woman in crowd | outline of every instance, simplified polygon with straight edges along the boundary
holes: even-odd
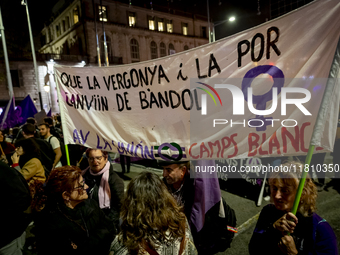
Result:
[[[11,161],[10,160],[12,152],[14,152],[15,148],[11,143],[5,141],[5,137],[3,132],[4,131],[0,130],[0,160],[6,164]]]
[[[265,206],[262,210],[260,215],[249,245],[249,254],[326,254],[333,255],[338,254],[336,237],[331,227],[325,220],[315,213],[316,207],[317,189],[311,178],[307,176],[301,197],[296,216],[291,213],[300,179],[304,168],[303,164],[296,162],[290,162],[282,165],[280,171],[272,174],[269,179],[272,204]]]
[[[31,188],[37,185],[37,182],[41,182],[43,183],[46,181],[45,172],[40,160],[40,151],[38,146],[32,137],[27,139],[21,139],[16,142],[15,145],[16,148],[14,153],[11,158],[13,163],[12,167],[16,168],[24,177],[28,183]]]
[[[143,172],[133,179],[129,184],[124,198],[122,203],[121,216],[122,222],[121,227],[121,231],[117,236],[111,246],[111,250],[115,255],[130,254],[148,254],[152,255],[163,254],[197,254],[185,215],[181,210],[161,179],[156,174],[148,172]]]
[[[79,254],[84,255],[89,254],[108,255],[111,242],[114,238],[115,232],[113,224],[104,214],[100,209],[95,201],[88,198],[86,191],[88,187],[84,181],[79,168],[74,166],[65,166],[53,169],[51,172],[43,192],[38,194],[35,198],[35,207],[36,215],[35,219],[38,254],[60,255],[61,254]]]

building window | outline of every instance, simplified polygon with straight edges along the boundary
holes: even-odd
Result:
[[[10,70],[11,78],[12,82],[12,86],[15,87],[20,87],[20,84],[22,80],[22,74],[21,70]]]
[[[184,49],[185,51],[189,49],[190,48],[186,45],[185,44]]]
[[[188,23],[182,23],[182,34],[184,35],[188,35]]]
[[[73,12],[73,16],[74,24],[75,24],[79,22],[79,10],[78,6],[74,8]]]
[[[206,38],[207,38],[207,27],[201,27],[201,37]]]
[[[164,23],[163,19],[159,19],[158,22],[158,31],[164,31]]]
[[[157,47],[157,45],[153,40],[150,45],[151,53],[151,59],[155,59],[158,58]]]
[[[53,31],[51,27],[48,29],[49,40],[50,38],[49,42],[50,40],[50,42],[53,41],[54,37],[53,35]]]
[[[171,42],[169,45],[169,55],[175,54],[176,52],[173,44]]]
[[[62,20],[62,25],[63,31],[61,32],[65,32],[66,31],[66,27],[65,20]]]
[[[66,28],[65,26],[66,30],[65,31],[69,29],[70,25],[69,15],[68,17],[67,15],[66,19],[65,24],[66,22]]]
[[[60,24],[58,24],[57,26],[56,24],[56,29],[57,37],[61,36],[60,35]]]
[[[161,42],[160,45],[160,57],[163,57],[167,55],[166,52],[166,47],[165,43]]]
[[[173,27],[172,20],[169,20],[167,24],[167,32],[169,33],[173,33]]]
[[[131,27],[135,27],[136,23],[136,13],[132,12],[129,12],[128,17],[129,15],[129,26]]]
[[[155,30],[155,21],[154,17],[149,17],[149,30]]]
[[[135,39],[131,39],[130,44],[131,54],[131,58],[132,62],[137,62],[141,61],[139,59],[139,48],[138,41]]]
[[[107,7],[105,6],[98,6],[99,20],[100,21],[108,22],[107,21]]]

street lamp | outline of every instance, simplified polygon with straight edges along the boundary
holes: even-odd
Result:
[[[215,27],[224,23],[229,22],[234,22],[236,20],[235,16],[231,16],[229,19],[225,20],[215,23],[213,23],[213,27],[212,36],[213,37],[212,42],[215,42]]]
[[[42,110],[43,110],[43,106],[41,94],[39,82],[38,72],[37,68],[35,52],[34,43],[31,28],[29,13],[27,2],[27,0],[22,0],[20,4],[26,6],[26,10],[27,16],[28,24],[30,39],[32,54],[33,62],[35,71],[35,75],[37,83],[37,89],[39,94],[39,98],[41,109]]]
[[[50,92],[50,86],[46,84],[45,83],[44,88],[45,92],[48,93]]]

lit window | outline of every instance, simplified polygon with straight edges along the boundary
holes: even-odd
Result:
[[[77,5],[76,9],[75,7],[73,11],[73,16],[74,24],[78,23],[79,21],[79,10]]]
[[[163,57],[167,55],[166,52],[166,46],[162,41],[160,44],[160,57]]]
[[[158,22],[158,31],[164,31],[164,24],[163,19],[160,19]]]
[[[134,27],[136,24],[136,17],[135,13],[130,12],[129,15],[129,25],[130,27]]]
[[[107,22],[107,10],[106,6],[98,6],[99,17],[99,21],[102,21]]]
[[[172,20],[170,20],[167,24],[167,32],[169,33],[173,33],[173,27]]]
[[[158,58],[157,47],[157,45],[153,40],[150,45],[151,53],[151,59],[155,59]]]
[[[138,41],[135,39],[131,39],[130,44],[131,54],[131,58],[132,62],[137,62],[141,61],[139,59],[139,48]]]
[[[153,19],[149,19],[149,29],[151,30],[155,30],[155,21]]]
[[[182,31],[183,35],[188,35],[188,23],[182,23]]]

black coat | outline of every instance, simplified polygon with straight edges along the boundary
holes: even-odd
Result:
[[[109,220],[100,209],[95,201],[91,199],[89,199],[77,205],[73,210],[69,208],[64,204],[59,204],[52,207],[48,206],[41,212],[37,215],[35,219],[38,254],[54,255],[67,254],[77,254],[86,255],[101,254],[106,255],[109,253],[110,245],[114,238],[116,233],[112,221]]]
[[[102,209],[102,210],[108,218],[112,220],[117,230],[119,229],[119,221],[121,205],[121,201],[124,195],[124,184],[123,180],[119,177],[117,173],[114,172],[112,164],[110,165],[109,174],[109,180],[108,180],[110,188],[111,196],[110,205],[110,209]],[[88,193],[90,198],[94,199],[99,206],[99,200],[98,193],[101,179],[102,175],[96,176],[91,175],[90,171],[87,171],[83,176],[85,183],[89,186]]]
[[[23,213],[29,206],[31,202],[31,195],[28,187],[27,182],[21,174],[14,168],[10,168],[6,163],[0,162],[0,186],[1,202],[2,204],[0,212],[0,248],[1,248],[8,244],[18,237],[24,232],[31,220],[30,215]]]

